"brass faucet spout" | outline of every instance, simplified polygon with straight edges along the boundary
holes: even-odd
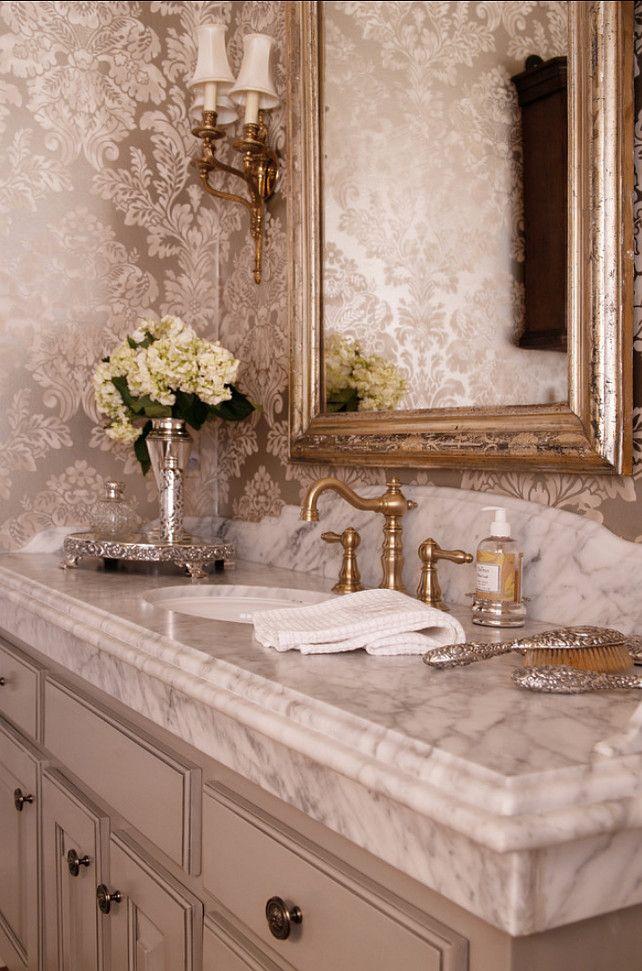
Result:
[[[302,504],[300,518],[307,522],[315,522],[319,521],[318,508],[318,500],[321,494],[327,491],[334,491],[347,501],[351,506],[362,511],[380,511],[381,499],[369,499],[358,496],[350,486],[335,477],[327,477],[319,480],[310,487]]]

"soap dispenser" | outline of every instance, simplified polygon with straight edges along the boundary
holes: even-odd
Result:
[[[492,627],[520,627],[524,625],[526,612],[522,596],[522,553],[511,536],[511,526],[507,519],[506,510],[500,507],[484,507],[484,511],[493,511],[495,516],[490,526],[490,534],[478,544],[475,562],[475,588],[472,619],[475,624]]]

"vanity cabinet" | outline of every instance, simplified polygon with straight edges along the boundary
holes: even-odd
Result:
[[[26,739],[0,719],[0,837],[2,844],[0,852],[0,929],[11,948],[9,954],[2,944],[2,952],[10,971],[39,971],[39,883],[38,878],[39,754]]]
[[[0,951],[10,971],[343,971],[552,971],[581,966],[584,971],[601,971],[634,967],[628,957],[636,941],[640,907],[524,938],[513,938],[395,870],[293,809],[38,653],[32,656],[0,639],[0,661],[24,699],[20,706],[0,690]]]

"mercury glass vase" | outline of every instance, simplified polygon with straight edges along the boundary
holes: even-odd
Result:
[[[192,445],[192,441],[183,419],[160,418],[152,420],[152,429],[146,439],[152,467],[159,492],[159,533],[161,542],[168,543],[178,542],[184,538],[184,510],[185,472]]]

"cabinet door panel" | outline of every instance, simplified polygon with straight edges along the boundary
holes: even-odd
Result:
[[[120,902],[112,904],[110,913],[102,918],[109,922],[112,962],[112,971],[200,971],[202,942],[202,904],[147,856],[126,837],[121,834],[110,838],[110,891],[120,891]]]
[[[0,831],[2,842],[0,853],[0,927],[21,962],[15,966],[32,971],[37,971],[39,958],[38,926],[39,918],[38,873],[38,753],[14,730],[0,719]],[[14,800],[17,789],[34,800],[23,804],[22,812],[17,810]],[[7,955],[11,968],[12,955]]]
[[[55,770],[43,772],[42,795],[42,832],[46,971],[103,971],[102,925],[95,900],[96,885],[103,881],[103,861],[108,835],[108,819],[100,810],[87,801],[77,789]],[[80,859],[87,858],[86,865],[78,864],[76,873],[70,870],[67,858],[68,852],[75,852]]]

